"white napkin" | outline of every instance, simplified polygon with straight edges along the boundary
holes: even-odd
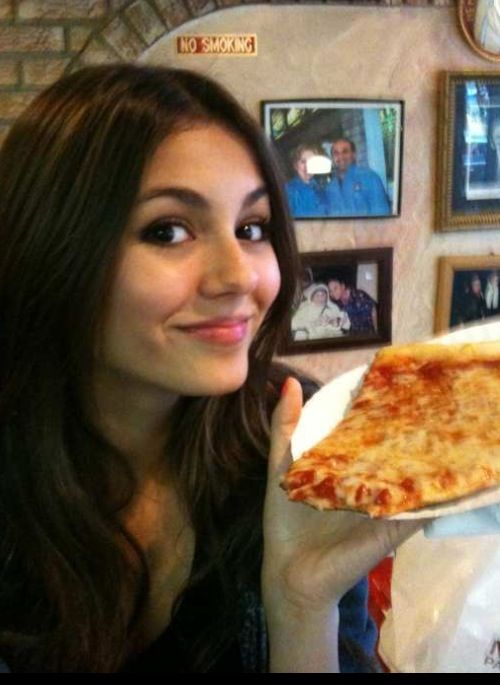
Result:
[[[453,515],[443,516],[434,520],[425,526],[424,531],[425,538],[462,537],[500,533],[500,504],[496,504],[480,508]]]

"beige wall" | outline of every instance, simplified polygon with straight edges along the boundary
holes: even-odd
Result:
[[[439,255],[500,253],[500,231],[476,231],[460,233],[436,234],[433,230],[436,174],[436,112],[438,75],[443,70],[474,68],[487,70],[496,67],[472,52],[459,32],[454,8],[377,8],[314,5],[308,6],[242,7],[215,13],[181,27],[161,40],[142,55],[141,61],[181,65],[200,70],[220,80],[236,93],[244,104],[258,117],[260,100],[273,99],[355,97],[401,99],[405,101],[404,149],[401,216],[387,220],[297,221],[297,232],[301,251],[309,251],[384,246],[394,246],[394,272],[393,339],[397,343],[423,339],[433,334],[437,259]],[[175,52],[175,37],[183,33],[244,32],[256,32],[258,36],[258,57],[177,56]],[[293,364],[326,380],[369,359],[373,354],[373,347],[288,357]]]
[[[360,0],[354,7],[331,0],[322,5],[303,0],[289,4],[274,0],[269,3],[246,3],[235,0],[0,0],[0,142],[14,119],[39,90],[57,78],[71,60],[79,59],[81,63],[133,60],[179,64],[209,73],[230,87],[257,117],[261,100],[271,99],[349,97],[403,99],[406,106],[401,217],[383,221],[297,222],[297,232],[301,251],[390,246],[395,247],[393,329],[395,343],[424,338],[432,334],[438,255],[500,253],[500,231],[435,234],[432,229],[434,207],[437,79],[440,71],[469,68],[495,70],[495,65],[475,55],[460,35],[453,0]],[[258,33],[259,53],[256,58],[233,57],[177,56],[174,51],[175,37],[182,33],[250,31]],[[370,358],[374,349],[364,349],[288,357],[291,362],[325,380]],[[379,5],[361,6],[362,1]]]

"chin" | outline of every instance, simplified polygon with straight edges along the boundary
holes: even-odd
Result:
[[[246,374],[241,376],[232,376],[224,378],[213,379],[211,383],[209,379],[201,384],[200,390],[195,394],[206,396],[220,396],[233,393],[240,389],[246,381],[247,376]]]
[[[208,365],[200,370],[195,377],[196,380],[192,381],[180,390],[180,394],[196,396],[219,396],[235,392],[243,386],[248,376],[248,365],[246,364],[236,365],[229,368],[225,364],[222,369],[212,368]]]

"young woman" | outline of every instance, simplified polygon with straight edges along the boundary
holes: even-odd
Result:
[[[288,502],[278,483],[290,460],[288,442],[301,410],[301,385],[270,363],[292,304],[297,276],[297,253],[275,162],[258,127],[226,92],[207,78],[185,71],[125,65],[89,67],[62,79],[37,98],[12,129],[0,153],[0,521],[0,656],[11,671],[57,672],[143,671],[337,671],[340,624],[340,667],[360,671],[367,660],[355,661],[356,647],[373,644],[365,606],[365,584],[356,584],[380,558],[414,530],[414,526],[370,522],[355,516],[320,512]]]

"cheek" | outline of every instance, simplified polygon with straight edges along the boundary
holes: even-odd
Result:
[[[140,327],[142,322],[152,320],[161,321],[177,310],[182,304],[187,295],[186,291],[189,286],[189,278],[179,278],[179,273],[159,263],[154,259],[145,259],[139,254],[130,256],[122,265],[113,288],[112,309],[115,319],[131,325],[136,321]]]
[[[281,277],[278,262],[273,252],[260,267],[259,272],[259,285],[258,294],[261,307],[265,312],[269,309],[276,298],[280,289],[281,283]]]

